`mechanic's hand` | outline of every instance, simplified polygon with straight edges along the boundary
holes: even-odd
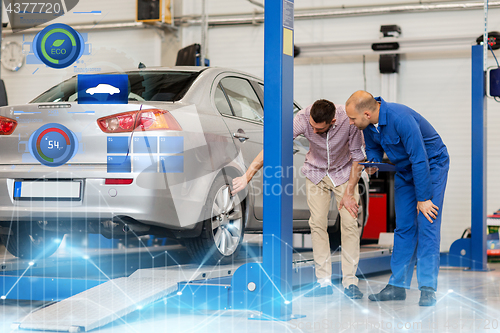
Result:
[[[426,217],[429,222],[433,223],[433,219],[436,219],[438,214],[439,207],[434,204],[431,200],[426,200],[428,201],[418,201],[417,204],[417,211],[422,212],[422,214]]]
[[[242,190],[246,187],[248,183],[245,175],[241,177],[234,178],[232,183],[233,187],[231,193],[233,196]]]
[[[358,210],[359,206],[354,197],[355,196],[345,193],[339,204],[339,210],[345,207],[348,212],[350,213],[353,218],[357,218]]]
[[[377,171],[378,173],[379,168],[377,167],[368,167],[364,169],[368,175],[372,175],[376,173]]]

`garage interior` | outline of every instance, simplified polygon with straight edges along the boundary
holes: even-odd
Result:
[[[365,295],[360,301],[345,298],[341,284],[340,249],[332,249],[334,295],[310,298],[303,297],[315,280],[310,233],[293,233],[293,258],[285,261],[267,248],[261,233],[250,230],[245,234],[239,256],[228,264],[202,265],[194,262],[182,241],[155,235],[144,235],[122,239],[108,239],[101,235],[66,235],[57,251],[48,258],[37,260],[17,258],[0,245],[1,332],[36,330],[42,331],[141,332],[156,330],[172,332],[352,332],[492,332],[499,330],[500,304],[500,245],[498,241],[500,197],[500,174],[495,171],[500,158],[500,134],[495,129],[500,126],[499,99],[490,88],[497,78],[489,75],[499,67],[495,40],[485,54],[481,39],[486,29],[492,39],[500,38],[500,1],[473,1],[358,0],[349,2],[333,0],[282,0],[293,6],[293,100],[303,107],[323,98],[342,105],[356,90],[365,90],[388,101],[408,105],[427,119],[441,136],[447,147],[451,161],[441,227],[441,263],[435,307],[419,307],[419,292],[415,276],[405,301],[372,302],[366,297],[384,287],[390,276],[390,259],[396,222],[394,210],[394,173],[382,172],[370,178],[368,216],[361,240],[361,257],[358,271],[359,287]],[[26,104],[50,88],[76,75],[118,73],[141,68],[172,67],[178,64],[230,68],[266,80],[265,65],[265,3],[258,0],[87,0],[78,2],[65,14],[41,25],[16,32],[9,23],[8,5],[15,2],[3,1],[2,53],[0,75],[6,90],[7,108]],[[54,22],[69,25],[83,36],[81,57],[68,67],[56,69],[46,65],[34,54],[35,35]],[[279,306],[287,318],[273,318],[255,292],[254,275],[262,279],[259,263],[266,260],[293,271],[292,297]],[[60,318],[59,326],[45,324],[55,317]],[[5,169],[14,163],[4,160],[0,163]],[[279,53],[283,45],[275,42]]]

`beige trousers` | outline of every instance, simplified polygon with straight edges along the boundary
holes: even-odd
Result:
[[[332,269],[329,236],[327,231],[328,225],[328,216],[331,200],[331,191],[335,196],[337,204],[337,208],[347,188],[348,182],[335,187],[327,174],[317,185],[306,178],[306,186],[307,200],[311,215],[309,221],[311,231],[314,260],[317,280],[331,279]],[[359,258],[360,240],[357,219],[352,217],[344,206],[340,211],[341,243],[342,247],[341,254],[341,259],[343,279],[342,283],[345,288],[352,284],[357,285],[358,281],[356,274]],[[354,196],[357,202],[359,202],[359,195],[358,186],[356,186]]]

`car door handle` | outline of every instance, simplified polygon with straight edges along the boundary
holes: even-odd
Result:
[[[243,142],[249,139],[249,137],[241,133],[233,133],[233,137],[239,139],[240,142]]]

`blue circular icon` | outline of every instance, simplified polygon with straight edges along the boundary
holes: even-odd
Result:
[[[47,166],[56,167],[64,164],[70,160],[75,155],[78,150],[78,141],[74,133],[64,126],[56,123],[50,123],[41,127],[31,135],[28,144],[31,154],[41,163]]]
[[[48,26],[38,33],[33,40],[34,50],[35,55],[44,63],[50,67],[59,69],[67,67],[71,65],[80,58],[83,53],[84,40],[79,33],[69,26],[61,23],[57,23]]]

